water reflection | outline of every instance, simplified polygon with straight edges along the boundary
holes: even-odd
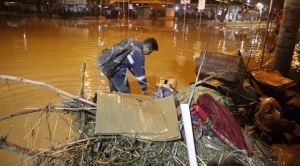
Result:
[[[241,41],[240,51],[243,56],[245,50],[244,47],[244,41]]]
[[[292,61],[291,69],[295,71],[296,72],[300,72],[300,43],[297,43],[295,47],[294,55]]]
[[[202,48],[201,41],[196,41],[193,46],[194,54],[194,58],[198,57],[200,55]]]
[[[176,21],[174,21],[174,26],[173,30],[176,32],[180,31],[178,29],[178,22]]]
[[[24,42],[24,47],[26,50],[28,45],[27,42],[27,37],[25,31],[25,29],[23,34]]]

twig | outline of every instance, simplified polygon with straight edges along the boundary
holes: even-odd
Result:
[[[32,128],[26,135],[23,139],[23,140],[27,138],[28,136],[34,129],[39,123],[40,125],[41,120],[44,118],[45,118],[46,115],[43,116],[43,117],[39,119],[39,120]]]
[[[76,96],[61,90],[57,88],[50,85],[46,84],[42,82],[39,82],[26,79],[10,76],[2,75],[1,76],[0,74],[0,78],[6,80],[11,80],[20,82],[28,84],[31,84],[43,87],[45,87],[54,91],[62,95],[64,95],[71,98],[78,100],[93,106],[97,106],[96,104],[90,101],[85,99],[78,96]]]
[[[56,155],[60,153],[61,153],[72,150],[73,149],[79,148],[85,146],[83,145],[80,145],[72,147],[65,149],[64,149],[60,151],[55,152],[50,154],[52,156]]]
[[[72,145],[83,142],[95,139],[98,139],[98,137],[90,137],[92,138],[83,139],[72,142],[56,147],[51,149],[47,149],[38,153],[36,153],[32,155],[31,154],[29,159],[28,157],[25,161],[24,160],[21,164],[25,163],[29,160],[43,154],[47,152],[59,150],[58,149],[64,148],[64,147]],[[1,143],[0,146],[1,148]]]
[[[7,132],[7,134],[3,137],[0,138],[1,141],[5,141],[7,138],[13,126],[14,125],[12,125]]]
[[[69,128],[70,125],[67,121],[59,112],[55,111],[55,113],[57,113],[67,125]]]
[[[222,153],[218,161],[218,164],[216,165],[220,165],[221,161],[222,161],[223,153]]]
[[[27,124],[29,129],[31,128],[30,125],[30,119],[28,114],[27,113],[26,120],[24,126],[25,129],[26,127],[26,133],[27,131]],[[28,138],[28,143],[27,141],[28,147],[31,147],[29,139]],[[33,115],[35,114],[34,112]]]
[[[68,136],[67,143],[69,143],[69,141],[72,129],[71,128],[73,122],[71,118],[71,125],[69,125],[69,132]]]
[[[82,69],[82,71],[81,83],[80,88],[81,86],[79,94],[78,96],[80,97],[83,97],[84,91],[84,78],[85,72],[86,62],[83,62]]]
[[[128,165],[128,162],[116,162],[110,161],[104,162],[100,161],[96,161],[96,163],[103,165],[119,165],[123,166],[124,164],[124,166]]]
[[[172,155],[173,157],[176,156],[178,144],[178,142],[174,142],[173,145],[171,153],[172,151]],[[168,166],[170,165],[170,160],[168,160],[167,165]]]
[[[163,152],[164,149],[165,151],[166,146],[166,142],[164,142],[164,145],[160,151],[151,158],[153,158],[157,157],[159,155]]]
[[[53,147],[52,144],[52,134],[49,122],[49,112],[47,112],[46,115],[46,120],[49,133],[49,137],[50,145],[51,149]]]
[[[91,110],[95,110],[98,108],[93,107],[95,108],[68,108],[58,107],[54,109],[61,110],[68,110],[76,112],[75,111],[81,112],[79,111],[85,111],[93,114],[97,114],[96,113],[91,111]]]
[[[67,143],[63,145],[53,148],[54,152],[55,151],[59,149],[64,148],[64,147],[76,144],[87,141],[92,140],[98,139],[101,137],[89,137],[91,138],[82,139]]]
[[[47,108],[45,107],[39,107],[41,108],[36,108],[28,109],[24,111],[18,112],[8,115],[1,117],[0,116],[0,121],[10,118],[15,116],[27,114],[35,112],[42,111]]]
[[[206,166],[206,164],[198,155],[196,156],[198,160],[202,163],[203,166]]]
[[[54,140],[55,136],[56,130],[57,129],[58,119],[58,114],[56,114],[56,120],[54,129],[52,137]]]
[[[185,164],[175,156],[173,156],[174,160],[178,162],[179,163],[181,164],[179,165],[185,165],[183,166],[187,165]]]
[[[53,109],[61,110],[65,110],[78,111],[92,110],[96,110],[98,108],[93,107],[81,108],[67,108],[61,107],[57,107]]]
[[[15,103],[15,101],[11,93],[8,82],[6,79],[6,83],[8,91],[14,103]]]
[[[85,134],[84,135],[84,131],[83,133],[80,129],[79,132],[79,133],[86,137],[86,138],[90,138]]]
[[[33,143],[34,146],[37,139],[40,128],[40,124],[42,123],[39,123],[36,134],[35,139]],[[40,122],[42,118],[42,114],[40,114],[39,119]]]
[[[132,152],[125,151],[121,149],[114,146],[113,149],[117,150],[123,153],[131,154],[131,153]],[[140,157],[134,154],[131,155],[135,156],[133,157]]]
[[[21,165],[29,161],[29,160],[37,158],[41,155],[49,151],[51,151],[51,149],[47,149],[47,150],[42,151],[38,153],[34,154],[30,156],[28,156],[30,157],[20,163],[20,165]]]

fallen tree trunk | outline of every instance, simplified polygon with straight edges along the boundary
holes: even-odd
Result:
[[[94,106],[96,106],[96,104],[90,101],[85,99],[78,96],[76,96],[61,90],[57,88],[42,82],[39,82],[26,79],[10,76],[2,75],[1,75],[0,74],[0,78],[6,80],[10,80],[20,82],[27,84],[31,84],[43,87],[45,87],[54,91],[60,94],[71,98],[88,104]]]

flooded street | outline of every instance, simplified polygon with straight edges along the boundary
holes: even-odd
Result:
[[[194,66],[193,61],[195,56],[198,56],[201,51],[205,50],[210,34],[210,30],[203,24],[199,32],[199,21],[194,20],[188,21],[184,31],[182,22],[177,23],[172,20],[158,20],[154,21],[146,20],[127,20],[123,23],[123,20],[69,20],[26,18],[23,19],[7,21],[1,25],[1,74],[9,75],[43,82],[76,94],[80,80],[80,72],[83,62],[87,63],[85,85],[85,91],[88,96],[98,90],[108,91],[106,79],[100,73],[95,64],[95,59],[100,51],[116,43],[124,38],[130,37],[139,40],[143,40],[148,37],[152,37],[156,38],[159,44],[159,51],[154,53],[146,58],[146,70],[149,83],[153,88],[158,77],[163,76],[169,76],[174,78],[178,81],[177,89],[185,87],[195,79]],[[210,42],[208,46],[208,51],[219,52],[223,50],[230,54],[235,54],[237,50],[241,48],[241,42],[242,40],[245,51],[249,51],[251,47],[251,39],[245,35],[236,34],[236,31],[225,31],[217,29],[212,32]],[[139,93],[134,84],[132,87],[134,93]],[[257,46],[257,50],[262,49]],[[259,35],[258,40],[261,40]]]
[[[212,52],[223,52],[234,55],[240,49],[244,50],[243,55],[246,64],[252,48],[253,54],[248,68],[259,67],[261,60],[261,53],[264,34],[256,33],[256,29],[248,30],[230,30],[216,29],[211,32],[203,21],[200,28],[199,20],[187,20],[185,25],[183,21],[178,22],[171,19],[158,19],[154,21],[148,20],[88,19],[75,19],[71,20],[55,19],[40,19],[36,17],[28,17],[15,19],[0,19],[0,58],[0,75],[8,75],[45,83],[65,91],[77,96],[80,90],[82,65],[86,63],[84,83],[84,96],[89,99],[98,90],[107,92],[109,89],[106,77],[102,75],[96,65],[95,60],[100,51],[118,42],[124,38],[132,38],[140,40],[150,37],[156,38],[159,45],[159,50],[146,57],[146,72],[150,93],[154,93],[156,81],[160,77],[171,77],[177,80],[176,90],[185,89],[190,83],[196,80],[194,58],[198,56],[200,52],[206,50]],[[46,88],[32,85],[27,85],[19,82],[0,80],[0,117],[16,112],[22,111],[26,108],[33,108],[59,102],[62,98],[56,93]],[[25,115],[0,122],[0,133],[3,137],[11,126],[13,127],[7,139],[21,146],[35,147],[33,140],[29,140],[26,136],[30,130],[26,127],[30,118],[36,118],[40,115],[29,116],[26,121]],[[23,160],[15,154],[0,149],[0,159],[4,165],[14,165]],[[68,127],[61,122],[57,121],[62,127],[56,129],[58,138],[70,135]],[[131,75],[129,79],[131,85],[132,93],[141,94],[138,84]],[[274,38],[268,38],[266,45],[266,50],[270,48]],[[266,51],[264,59],[266,64],[271,57]],[[54,121],[58,117],[50,117]],[[41,140],[39,144],[45,144]]]

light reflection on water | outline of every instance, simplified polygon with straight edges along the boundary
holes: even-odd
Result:
[[[292,61],[293,61],[291,67],[292,71],[293,69],[294,71],[299,73],[300,71],[300,43],[297,43],[295,47],[294,55]]]
[[[153,37],[157,39],[159,44],[159,51],[152,54],[146,57],[146,70],[148,82],[151,86],[149,91],[153,91],[158,77],[174,77],[177,81],[176,90],[185,89],[189,83],[195,81],[194,64],[194,58],[198,56],[200,52],[206,49],[212,52],[223,52],[229,54],[236,54],[239,49],[243,49],[242,55],[247,62],[250,56],[249,68],[255,67],[259,67],[261,59],[262,39],[262,34],[256,33],[256,29],[216,29],[211,31],[204,25],[199,29],[199,21],[188,21],[184,27],[182,22],[171,20],[158,20],[154,21],[146,20],[71,20],[26,18],[26,19],[5,20],[0,22],[0,46],[0,55],[1,59],[0,66],[0,74],[18,77],[46,83],[72,94],[78,95],[80,88],[82,63],[86,62],[84,91],[87,98],[93,95],[97,90],[104,91],[109,91],[106,78],[99,71],[95,63],[96,57],[100,51],[116,43],[124,38],[130,37],[139,40],[143,40],[148,37]],[[8,81],[10,91],[9,92],[5,81],[0,79],[0,104],[2,109],[0,116],[4,116],[13,112],[20,111],[28,107],[35,107],[57,103],[61,98],[54,92],[45,88]],[[4,135],[11,125],[16,125],[16,121],[12,119],[1,123],[0,135]],[[16,142],[22,145],[22,139],[19,140],[20,131],[24,122],[18,122],[19,130],[13,129],[10,138],[19,138]],[[133,93],[141,93],[137,83],[131,76],[129,78]],[[293,68],[299,68],[299,44],[297,44],[295,53],[298,56],[294,56]],[[265,62],[269,62],[272,57],[265,52]],[[272,39],[268,39],[266,49],[268,50],[272,43]],[[0,151],[1,157],[4,152]],[[27,132],[21,131],[23,135]]]

